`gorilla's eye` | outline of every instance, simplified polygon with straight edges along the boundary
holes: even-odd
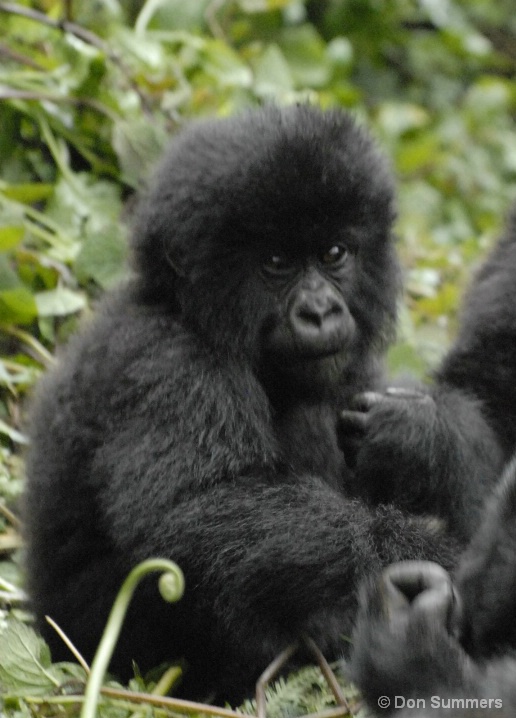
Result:
[[[348,250],[345,246],[340,244],[337,244],[332,246],[322,254],[320,258],[322,263],[327,266],[332,267],[338,267],[342,266],[345,262],[348,256]]]
[[[278,252],[265,258],[262,266],[264,271],[269,274],[287,274],[291,272],[293,268],[293,261],[284,253]]]

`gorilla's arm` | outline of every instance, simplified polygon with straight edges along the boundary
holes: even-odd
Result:
[[[464,603],[463,640],[471,654],[482,656],[516,649],[516,459],[512,459],[507,467],[487,510],[486,517],[460,562],[457,574],[457,584]]]
[[[516,205],[512,210],[506,231],[479,271],[466,297],[461,319],[459,335],[439,370],[437,377],[438,384],[451,386],[480,400],[483,415],[493,429],[503,451],[505,461],[509,460],[516,446],[516,383],[514,374],[516,363],[516,271]]]
[[[395,696],[426,699],[427,710],[405,711],[402,716],[452,715],[467,717],[468,709],[450,713],[428,710],[431,696],[478,699],[498,699],[504,706],[492,707],[492,712],[479,710],[478,715],[513,715],[516,708],[516,662],[514,658],[516,605],[514,587],[516,583],[516,464],[514,460],[507,468],[479,532],[461,561],[455,586],[446,572],[436,565],[423,562],[403,563],[388,567],[379,579],[371,579],[362,587],[358,617],[353,636],[352,673],[370,705],[379,715],[386,713],[378,708],[380,696],[387,696],[395,707]]]
[[[465,299],[459,334],[438,371],[432,386],[409,395],[384,393],[374,393],[359,397],[356,404],[343,413],[340,428],[341,440],[354,465],[357,495],[376,501],[392,501],[412,511],[435,513],[448,521],[449,527],[458,531],[463,538],[470,537],[478,524],[482,504],[516,446],[516,313],[516,208],[506,232],[480,269]]]
[[[225,666],[216,689],[234,700],[242,697],[234,689],[251,691],[255,680],[267,664],[289,643],[305,631],[316,636],[318,644],[328,657],[336,657],[345,650],[345,639],[349,637],[355,608],[354,592],[350,591],[368,571],[377,571],[390,560],[407,556],[446,554],[442,545],[438,547],[434,536],[408,521],[400,512],[389,507],[368,512],[358,503],[345,501],[317,479],[306,477],[294,483],[274,477],[246,476],[211,488],[201,497],[185,499],[174,507],[153,516],[153,528],[146,527],[146,541],[135,543],[133,527],[140,517],[143,497],[137,491],[116,515],[110,505],[114,539],[120,552],[134,562],[152,554],[168,556],[177,561],[185,573],[187,590],[178,612],[194,634],[202,631],[205,655],[214,665]],[[153,625],[152,604],[137,618],[140,625],[150,623],[146,633],[151,637],[158,628]],[[175,622],[159,626],[159,632],[169,632],[172,642],[175,636]],[[189,660],[196,661],[187,643],[180,648]],[[144,480],[152,483],[152,476],[147,475]]]
[[[484,500],[499,475],[502,464],[502,454],[495,434],[483,416],[480,402],[449,385],[438,385],[430,390],[412,390],[394,389],[381,393],[370,392],[358,396],[350,411],[342,412],[340,424],[340,434],[345,456],[350,456],[354,471],[353,493],[375,504],[392,502],[414,513],[436,515],[446,521],[447,527],[463,539],[469,538],[478,525]]]

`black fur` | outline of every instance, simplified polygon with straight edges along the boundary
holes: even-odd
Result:
[[[420,700],[420,709],[405,710],[399,716],[514,716],[516,712],[516,458],[509,464],[480,526],[459,565],[453,583],[445,571],[429,564],[401,565],[388,568],[379,580],[372,580],[362,589],[361,606],[354,634],[353,673],[372,708],[381,716],[389,712],[378,708],[378,698],[387,696],[395,707],[395,696]],[[516,367],[516,212],[512,213],[508,231],[480,271],[468,296],[462,327],[457,343],[440,370],[439,378],[480,396],[501,443],[508,452],[516,437],[516,398],[514,378]],[[451,698],[473,700],[469,707],[458,706],[454,711],[445,708]],[[444,699],[439,711],[431,701],[432,696]],[[486,701],[474,712],[471,707],[477,699]]]
[[[342,113],[300,108],[269,108],[227,120],[196,123],[175,139],[140,210],[134,230],[135,278],[104,302],[93,322],[71,344],[56,370],[45,378],[34,403],[28,464],[27,527],[29,585],[38,623],[58,660],[69,654],[42,618],[50,613],[87,658],[91,659],[118,586],[134,564],[154,554],[175,559],[186,573],[186,593],[179,605],[165,605],[158,595],[154,578],[137,591],[112,667],[121,676],[129,674],[133,657],[143,669],[183,656],[189,663],[184,693],[202,698],[215,689],[219,699],[240,700],[272,658],[301,631],[310,632],[328,657],[339,655],[350,632],[356,605],[355,588],[364,576],[400,559],[431,559],[451,568],[461,543],[475,521],[482,496],[499,465],[498,441],[482,416],[474,387],[472,400],[450,381],[419,413],[410,400],[401,400],[380,433],[386,447],[402,446],[399,478],[394,455],[365,498],[359,495],[339,444],[345,443],[346,427],[336,428],[338,415],[358,392],[383,389],[382,356],[393,333],[400,274],[392,242],[393,186],[389,170],[367,135]],[[361,447],[375,444],[374,420]],[[435,533],[435,514],[450,531]]]
[[[480,530],[462,559],[454,583],[444,569],[427,562],[400,563],[387,568],[379,579],[369,581],[363,586],[357,623],[353,636],[354,647],[351,662],[351,674],[362,689],[367,701],[377,716],[396,714],[401,718],[422,718],[451,716],[463,718],[495,716],[513,717],[516,710],[516,460],[507,469]],[[390,704],[385,708],[385,697]]]

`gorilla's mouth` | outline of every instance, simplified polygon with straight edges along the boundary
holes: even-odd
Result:
[[[329,357],[347,353],[352,342],[354,333],[341,326],[336,326],[328,331],[309,331],[301,332],[297,331],[289,325],[280,324],[272,327],[266,334],[264,344],[266,353],[283,361],[289,361],[296,364],[302,362],[323,360]]]
[[[347,345],[343,345],[341,343],[337,345],[318,346],[310,345],[305,347],[299,346],[295,352],[293,352],[290,358],[295,363],[315,362],[332,357],[341,356],[347,354]]]
[[[280,365],[284,368],[291,367],[294,371],[298,368],[305,367],[311,367],[315,369],[318,365],[324,364],[328,362],[338,362],[341,367],[346,365],[352,353],[349,343],[344,344],[341,342],[338,344],[328,344],[318,347],[313,345],[290,347],[283,350],[276,348],[269,355],[275,364]]]
[[[340,343],[327,343],[319,345],[311,344],[303,345],[302,343],[286,346],[276,346],[270,349],[267,353],[274,362],[285,366],[289,364],[293,366],[298,366],[302,364],[316,364],[328,359],[347,356],[349,353],[349,348],[348,343],[344,344]]]

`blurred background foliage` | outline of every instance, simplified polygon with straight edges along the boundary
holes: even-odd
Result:
[[[11,442],[21,442],[19,399],[50,359],[56,345],[65,341],[95,297],[127,272],[126,228],[134,197],[170,135],[189,118],[211,114],[226,115],[263,102],[287,103],[301,100],[348,108],[371,127],[395,166],[400,186],[398,233],[406,276],[407,297],[401,320],[400,341],[391,354],[391,367],[423,374],[448,345],[465,280],[503,223],[516,183],[516,81],[516,14],[511,0],[396,0],[188,0],[38,0],[0,4],[0,383],[4,390],[0,413],[0,433]]]
[[[454,330],[458,301],[468,274],[498,232],[514,193],[516,178],[516,133],[513,128],[516,105],[516,18],[512,0],[397,0],[188,0],[43,0],[0,4],[0,385],[4,388],[0,414],[0,434],[19,443],[19,399],[89,307],[92,300],[126,271],[126,225],[135,191],[141,187],[170,134],[190,118],[209,114],[226,115],[265,101],[285,103],[302,100],[348,108],[369,125],[393,161],[400,186],[398,233],[406,276],[408,310],[402,311],[400,341],[391,355],[391,366],[422,373],[440,356]]]
[[[399,342],[390,354],[391,367],[424,376],[442,354],[455,330],[459,300],[470,274],[499,233],[516,190],[516,17],[513,0],[190,0],[23,0],[15,3],[0,2],[0,497],[13,501],[22,487],[19,450],[24,444],[22,399],[83,316],[89,312],[95,299],[127,271],[126,234],[134,199],[170,135],[192,117],[229,114],[265,102],[289,103],[301,100],[346,108],[368,125],[391,158],[399,180],[399,245],[406,274],[406,295],[401,314]],[[6,512],[0,514],[0,560],[19,544],[16,528]],[[0,578],[19,583],[15,561],[0,561]]]

